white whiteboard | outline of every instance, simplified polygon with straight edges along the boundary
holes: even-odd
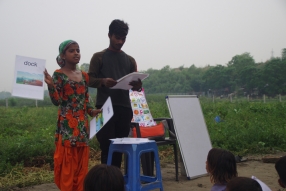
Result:
[[[212,147],[210,139],[200,104],[198,97],[195,95],[170,95],[166,97],[167,103],[172,120],[173,118],[174,126],[183,161],[188,179],[196,178],[202,176],[206,174],[206,163],[207,155],[209,151]]]

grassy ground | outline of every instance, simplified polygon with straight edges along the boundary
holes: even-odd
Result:
[[[20,187],[50,182],[54,181],[52,168],[54,145],[54,133],[56,121],[57,108],[53,106],[37,107],[23,107],[9,107],[11,108],[0,107],[0,117],[1,121],[0,128],[1,133],[0,136],[0,190],[7,189],[16,186]],[[213,103],[212,99],[201,99],[201,105],[210,136],[213,147],[220,147],[241,155],[257,153],[270,153],[279,150],[286,151],[286,103],[282,102],[254,102],[240,101],[230,102],[226,100],[217,100]],[[147,99],[153,117],[170,117],[164,96],[154,95],[149,95]],[[91,154],[91,165],[99,162],[98,142],[94,138],[90,143],[91,148],[94,150]],[[161,160],[168,162],[172,161],[170,148],[165,147],[161,147],[160,152]],[[217,123],[214,119],[216,116],[220,116],[222,122]]]

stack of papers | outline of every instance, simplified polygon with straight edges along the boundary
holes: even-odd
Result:
[[[149,142],[155,142],[152,140],[147,139],[149,138],[117,138],[115,139],[109,139],[114,142],[112,143],[115,144],[137,144]]]
[[[149,74],[142,73],[138,72],[134,72],[129,74],[128,74],[125,76],[117,80],[117,84],[114,86],[110,88],[113,89],[121,89],[128,90],[132,88],[132,86],[128,84],[133,81],[138,81],[138,79],[143,80],[149,76]]]

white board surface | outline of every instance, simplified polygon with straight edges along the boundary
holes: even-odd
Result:
[[[175,130],[183,161],[188,179],[196,178],[202,176],[206,174],[206,163],[207,155],[209,151],[212,147],[210,139],[200,104],[198,97],[195,95],[170,95],[166,97],[167,103],[171,117],[173,120]]]

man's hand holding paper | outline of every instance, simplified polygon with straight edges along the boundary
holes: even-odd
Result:
[[[138,78],[138,81],[132,81],[128,84],[132,86],[133,86],[132,91],[139,91],[139,93],[142,89],[142,82],[140,78]]]
[[[117,81],[111,78],[103,78],[102,80],[102,84],[106,87],[112,87],[116,85],[117,83]]]
[[[137,91],[141,91],[142,85],[142,81],[149,76],[148,75],[148,74],[136,72],[133,72],[117,80],[117,84],[110,88],[113,89],[120,89],[129,90],[131,89]]]

